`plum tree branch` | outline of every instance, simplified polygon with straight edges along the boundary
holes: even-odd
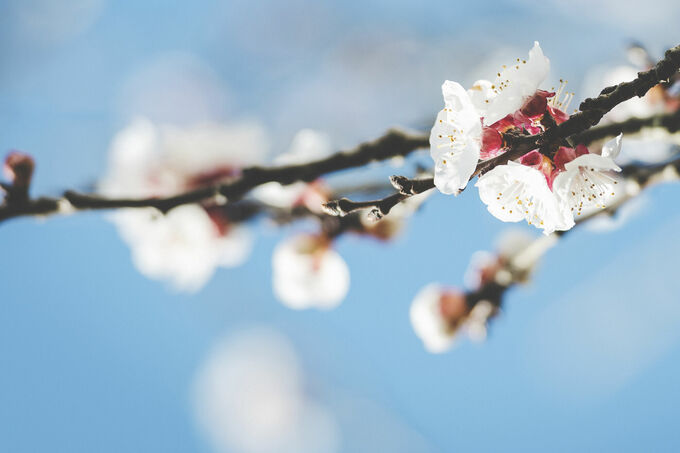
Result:
[[[509,132],[503,134],[503,142],[509,150],[495,157],[479,162],[470,179],[484,174],[497,166],[506,164],[535,149],[548,148],[552,145],[562,143],[569,138],[578,143],[608,136],[617,130],[638,131],[645,127],[654,126],[665,127],[670,132],[677,132],[680,128],[680,112],[643,119],[633,119],[612,125],[594,128],[605,114],[621,103],[636,96],[641,97],[657,84],[665,82],[675,75],[680,68],[680,45],[666,51],[664,58],[648,71],[640,72],[635,80],[604,88],[597,97],[585,99],[579,106],[580,111],[562,123],[548,128],[540,134],[530,135],[525,133]],[[382,199],[361,202],[357,202],[344,198],[326,203],[325,208],[329,214],[341,216],[362,209],[369,209],[375,217],[380,218],[385,215],[397,204],[413,195],[421,193],[434,187],[434,179],[411,180],[402,176],[392,176],[391,180],[398,192]],[[592,127],[595,131],[588,135],[587,133]]]
[[[136,208],[153,207],[164,213],[180,205],[203,202],[212,199],[221,202],[239,200],[252,189],[267,182],[277,182],[285,185],[300,181],[310,182],[325,174],[362,166],[374,161],[381,161],[400,156],[405,156],[418,149],[429,146],[427,136],[411,134],[397,130],[390,130],[383,136],[373,141],[363,143],[351,150],[336,153],[326,158],[307,163],[284,166],[266,167],[255,166],[243,169],[240,176],[224,183],[203,187],[169,197],[127,198],[110,198],[95,194],[83,194],[73,191],[67,191],[60,197],[43,197],[13,202],[12,197],[6,197],[4,204],[0,205],[0,221],[22,216],[41,216],[72,211],[101,210],[120,208]]]

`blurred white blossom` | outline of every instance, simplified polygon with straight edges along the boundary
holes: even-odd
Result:
[[[433,283],[426,286],[419,291],[413,300],[410,310],[410,318],[412,326],[416,334],[422,341],[426,349],[432,353],[442,353],[449,349],[455,342],[457,323],[459,323],[469,311],[463,293],[453,289],[446,288],[438,284]]]
[[[325,309],[334,308],[341,303],[349,290],[350,278],[349,268],[342,257],[332,248],[328,239],[322,236],[306,235],[299,235],[285,240],[278,245],[274,251],[272,259],[273,277],[273,290],[278,299],[285,305],[294,309],[316,308]]]
[[[338,450],[339,432],[334,415],[304,391],[305,381],[295,350],[286,338],[272,331],[261,329],[253,329],[222,340],[214,346],[199,370],[195,381],[193,398],[196,417],[201,428],[218,452],[259,453],[331,453]]]
[[[157,126],[145,119],[137,119],[115,137],[111,147],[109,168],[99,187],[103,194],[114,197],[141,197],[168,196],[238,175],[242,167],[260,162],[267,150],[267,142],[263,130],[257,123],[251,122],[230,125],[200,124],[191,128],[181,128],[174,126]],[[245,228],[230,223],[228,218],[220,213],[219,206],[209,205],[187,205],[174,208],[164,215],[152,208],[120,210],[111,216],[125,241],[130,245],[135,266],[146,276],[171,282],[177,289],[193,291],[203,287],[218,266],[230,267],[241,264],[247,257],[252,246],[252,239]]]

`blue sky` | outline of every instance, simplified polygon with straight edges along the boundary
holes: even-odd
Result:
[[[115,229],[100,212],[41,221],[27,218],[0,225],[0,302],[0,451],[213,452],[194,420],[190,393],[197,370],[216,340],[253,326],[266,326],[290,338],[299,356],[311,392],[336,413],[344,430],[341,451],[373,451],[403,437],[403,451],[677,451],[680,360],[680,291],[675,274],[680,222],[679,187],[668,185],[650,189],[641,214],[613,233],[574,231],[547,254],[530,285],[512,291],[485,344],[462,344],[449,354],[428,355],[410,328],[407,309],[414,294],[431,280],[460,285],[471,253],[488,248],[505,226],[487,214],[473,189],[457,198],[434,195],[397,241],[387,245],[355,237],[341,238],[338,249],[350,266],[353,284],[343,305],[329,312],[287,310],[271,295],[270,251],[289,230],[275,231],[263,224],[253,225],[258,237],[252,257],[242,268],[220,270],[198,294],[180,294],[137,273]],[[678,41],[671,28],[679,17],[676,5],[651,1],[648,14],[607,12],[608,2],[597,3],[586,17],[549,2],[538,8],[527,2],[466,3],[348,2],[133,2],[75,1],[83,7],[49,9],[50,1],[26,3],[10,0],[0,4],[0,148],[27,150],[37,158],[34,193],[56,193],[66,188],[88,188],[104,172],[110,139],[137,114],[185,124],[195,120],[257,118],[267,125],[275,151],[283,151],[298,128],[313,127],[329,132],[338,148],[374,137],[392,125],[425,128],[440,105],[439,85],[445,77],[468,83],[485,76],[504,50],[525,53],[537,39],[553,63],[553,77],[570,79],[578,98],[589,68],[598,64],[625,64],[625,44],[636,38],[658,52]],[[373,437],[362,437],[349,407],[366,409]],[[196,91],[176,92],[190,81]]]

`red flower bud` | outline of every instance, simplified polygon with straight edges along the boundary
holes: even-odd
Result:
[[[30,155],[19,151],[12,151],[7,156],[4,163],[4,172],[6,177],[15,189],[20,190],[27,191],[30,185],[35,165],[34,160]]]
[[[543,90],[537,90],[535,94],[529,97],[524,103],[520,109],[520,112],[527,117],[531,118],[535,118],[542,115],[546,112],[547,106],[547,98],[554,96],[555,93],[548,92]]]

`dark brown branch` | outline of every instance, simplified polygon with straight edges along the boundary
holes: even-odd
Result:
[[[675,112],[659,114],[644,118],[631,118],[625,121],[598,126],[589,129],[581,133],[569,137],[569,141],[574,144],[589,144],[601,140],[614,137],[620,134],[636,134],[647,128],[659,128],[665,130],[670,133],[675,133],[680,131],[680,110]]]
[[[550,149],[552,145],[561,143],[569,137],[576,137],[597,124],[605,114],[621,103],[636,96],[642,97],[654,86],[667,80],[676,74],[680,66],[680,45],[665,52],[665,57],[653,68],[647,71],[638,73],[638,77],[632,81],[604,88],[596,98],[587,98],[579,105],[580,111],[561,124],[548,128],[540,134],[532,135],[511,132],[503,134],[503,140],[508,151],[493,158],[479,162],[470,180],[484,174],[497,166],[506,164],[535,149]],[[345,198],[327,203],[325,207],[330,214],[343,215],[361,209],[368,209],[379,218],[388,213],[395,205],[409,197],[421,192],[417,190],[402,190],[401,186],[395,185],[398,192],[382,199],[362,202],[355,202]],[[677,113],[662,120],[670,127],[669,131],[674,132],[678,130]],[[417,188],[425,190],[435,187],[433,179],[419,180]],[[414,181],[401,176],[396,177],[392,176],[392,182],[397,177],[404,185]],[[610,133],[611,129],[604,132]]]
[[[419,194],[434,188],[434,181],[432,178],[416,179],[409,179],[403,176],[394,175],[390,177],[391,184],[399,191],[382,199],[360,202],[355,202],[345,198],[328,202],[323,205],[324,210],[330,215],[343,216],[362,209],[371,209],[371,215],[377,220],[388,214],[393,207],[413,195]]]
[[[119,208],[132,208],[153,207],[164,213],[177,206],[214,199],[221,202],[238,200],[255,187],[268,182],[277,182],[285,185],[300,181],[310,182],[321,176],[329,173],[362,166],[374,161],[380,161],[399,156],[405,156],[417,149],[429,146],[427,136],[412,135],[396,130],[390,130],[386,135],[374,141],[363,143],[353,150],[335,153],[327,158],[303,164],[273,167],[251,167],[244,169],[240,177],[224,183],[198,189],[166,198],[155,197],[138,199],[126,198],[113,199],[94,194],[82,194],[71,191],[66,191],[62,197],[44,197],[19,203],[6,203],[0,206],[0,221],[20,216],[47,215],[60,212],[60,206],[65,206],[73,210],[99,210]]]

